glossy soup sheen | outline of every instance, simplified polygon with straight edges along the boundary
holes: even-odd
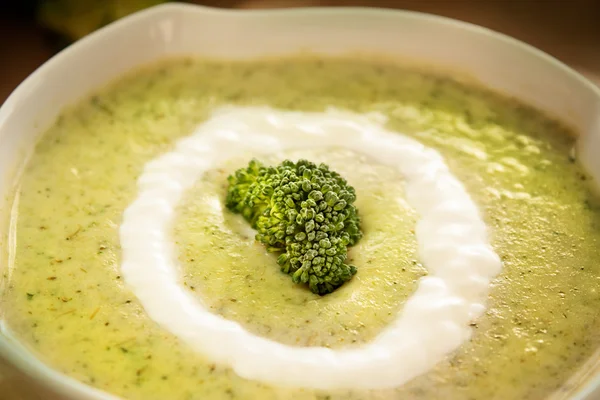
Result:
[[[299,58],[256,62],[222,62],[180,59],[166,61],[132,73],[63,113],[39,143],[21,181],[16,228],[17,241],[14,268],[5,272],[7,290],[3,293],[2,314],[10,329],[47,364],[88,384],[129,399],[429,399],[541,399],[560,388],[599,345],[600,209],[588,178],[571,155],[574,136],[559,123],[519,103],[451,79],[385,63],[351,59]],[[428,373],[397,389],[320,391],[269,386],[239,378],[229,370],[198,355],[150,319],[120,278],[118,230],[123,211],[136,195],[135,181],[147,161],[171,148],[175,140],[190,133],[216,106],[229,103],[269,105],[286,109],[319,111],[331,105],[361,112],[380,111],[389,117],[389,127],[407,134],[440,151],[476,201],[490,227],[493,244],[505,267],[493,284],[486,314],[473,324],[473,339]],[[343,174],[356,189],[365,237],[349,253],[360,272],[348,285],[322,298],[292,283],[262,246],[253,241],[244,223],[222,208],[227,174],[248,160],[234,160],[207,173],[181,202],[174,232],[182,268],[183,283],[216,312],[241,323],[246,329],[288,344],[339,347],[357,345],[373,338],[394,318],[426,269],[416,257],[415,212],[406,204],[389,201],[402,191],[402,177],[395,171],[346,150],[326,149],[286,154],[326,162]]]

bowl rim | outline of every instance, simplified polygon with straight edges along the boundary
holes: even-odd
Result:
[[[196,12],[200,11],[210,14],[227,14],[239,18],[246,18],[254,16],[266,17],[293,14],[297,16],[306,15],[317,15],[321,16],[334,15],[338,16],[342,15],[353,16],[358,14],[377,17],[392,14],[418,19],[455,27],[475,33],[487,36],[526,51],[568,74],[592,92],[600,99],[600,87],[593,82],[587,77],[556,57],[521,40],[504,33],[473,23],[439,15],[418,11],[378,7],[300,7],[272,9],[230,9],[178,2],[169,2],[138,11],[113,22],[87,35],[58,52],[37,68],[20,83],[0,106],[0,130],[9,111],[17,101],[24,87],[29,86],[36,78],[65,60],[65,54],[71,53],[85,46],[89,46],[112,30],[164,13],[192,11]]]
[[[504,43],[524,51],[556,68],[572,78],[592,93],[600,101],[600,88],[587,77],[557,58],[523,41],[506,34],[473,23],[433,14],[417,11],[378,7],[299,7],[275,9],[228,9],[185,3],[169,2],[138,11],[109,24],[87,35],[54,55],[31,73],[13,90],[0,107],[0,135],[13,110],[18,106],[24,94],[34,89],[35,84],[46,72],[56,68],[61,68],[70,55],[86,47],[92,46],[97,42],[114,31],[132,24],[141,24],[163,14],[178,13],[190,11],[236,18],[268,17],[289,16],[309,17],[313,15],[326,16],[356,16],[377,18],[394,16],[408,18],[461,29],[473,34],[487,36],[496,41]],[[119,398],[111,394],[95,388],[54,370],[39,360],[23,345],[13,338],[0,319],[0,355],[19,371],[37,382],[42,382],[54,390],[60,395],[79,395],[89,399],[110,400]],[[600,375],[589,378],[576,393],[572,394],[571,400],[591,399],[591,395],[600,389]]]

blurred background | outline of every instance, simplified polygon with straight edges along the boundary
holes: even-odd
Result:
[[[328,0],[211,0],[187,2],[217,7],[242,9],[335,6],[370,6],[413,10],[446,16],[484,26],[510,35],[536,46],[572,66],[600,85],[600,0]],[[21,81],[41,64],[66,45],[113,21],[139,9],[166,2],[161,0],[0,0],[0,104]]]

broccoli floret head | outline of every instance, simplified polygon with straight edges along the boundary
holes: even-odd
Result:
[[[256,239],[265,245],[269,251],[281,253],[277,259],[282,271],[291,275],[294,282],[307,284],[312,292],[322,295],[332,292],[356,275],[356,267],[345,263],[347,256],[347,248],[354,245],[362,236],[358,212],[354,205],[356,198],[355,190],[346,180],[323,164],[318,165],[306,160],[295,162],[287,160],[275,167],[268,167],[253,159],[247,167],[238,170],[228,178],[229,184],[225,205],[232,211],[241,214],[257,232]]]

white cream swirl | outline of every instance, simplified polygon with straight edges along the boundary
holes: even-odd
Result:
[[[262,107],[226,107],[218,110],[191,135],[177,142],[174,149],[148,163],[138,181],[139,195],[126,210],[120,230],[123,277],[152,319],[213,361],[230,367],[241,377],[275,385],[286,385],[319,389],[352,388],[374,389],[396,387],[431,368],[470,337],[469,323],[483,312],[490,281],[501,270],[501,262],[488,241],[485,225],[476,206],[461,183],[452,175],[439,153],[404,135],[384,129],[385,118],[378,114],[362,115],[336,110],[319,113],[288,112]],[[172,234],[174,211],[183,194],[206,170],[235,156],[250,153],[276,153],[284,150],[330,146],[344,147],[370,156],[397,169],[405,176],[407,199],[420,215],[416,232],[421,260],[429,271],[429,275],[420,279],[417,290],[408,300],[394,322],[369,343],[361,347],[341,349],[289,346],[250,333],[237,323],[212,313],[180,284],[179,269]]]

